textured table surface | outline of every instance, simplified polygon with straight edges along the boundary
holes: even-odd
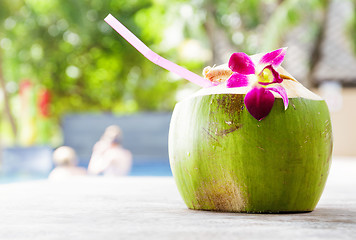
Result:
[[[0,240],[9,239],[13,240],[22,239],[83,239],[87,240],[96,239],[238,239],[356,239],[356,159],[334,159],[326,188],[316,210],[310,213],[298,214],[249,214],[223,213],[188,210],[181,199],[172,178],[131,177],[114,179],[99,177],[84,177],[61,182],[41,181],[0,185]]]

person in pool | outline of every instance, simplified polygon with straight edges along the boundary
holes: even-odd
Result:
[[[122,138],[122,132],[120,128],[116,125],[112,125],[107,127],[104,133],[99,141],[94,145],[91,158],[89,163],[88,170],[89,174],[97,175],[101,174],[107,176],[122,176],[126,175],[130,172],[132,164],[132,156],[131,152],[123,148],[121,144]]]
[[[65,179],[71,177],[82,176],[86,175],[87,172],[85,168],[79,167],[77,165],[78,163],[77,156],[74,149],[70,147],[66,146],[62,146],[58,148],[53,152],[53,161],[55,165],[55,167],[50,173],[48,178],[51,180]]]

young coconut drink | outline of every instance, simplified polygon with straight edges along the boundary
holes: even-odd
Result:
[[[287,50],[283,48],[266,54],[259,54],[250,57],[244,53],[234,53],[229,60],[228,66],[208,67],[204,69],[203,75],[218,86],[203,89],[175,105],[169,132],[169,154],[172,171],[179,190],[187,206],[191,209],[237,212],[262,213],[297,212],[310,212],[316,207],[325,185],[331,163],[332,143],[332,131],[329,113],[326,103],[318,96],[305,88],[280,66]]]
[[[156,54],[143,43],[115,18],[110,13],[104,20],[149,60],[158,65],[202,87],[200,91],[177,104],[174,110],[169,131],[169,154],[172,172],[179,190],[187,206],[192,209],[236,212],[267,213],[313,211],[322,193],[329,172],[332,147],[332,133],[329,113],[325,101],[305,88],[280,66],[287,50],[283,48],[266,54],[255,55],[250,57],[244,53],[234,53],[231,57],[228,65],[204,69],[204,78],[185,69]]]

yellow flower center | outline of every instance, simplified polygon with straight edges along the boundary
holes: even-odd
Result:
[[[265,68],[258,76],[258,82],[265,83],[272,83],[274,79],[273,74],[271,70],[267,68]]]

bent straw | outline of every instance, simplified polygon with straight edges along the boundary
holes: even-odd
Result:
[[[114,17],[110,14],[103,20],[106,22],[133,46],[150,61],[167,70],[175,73],[189,81],[202,87],[209,87],[213,84],[208,80],[170,61],[160,56],[147,47],[144,43],[140,40],[131,32]]]

